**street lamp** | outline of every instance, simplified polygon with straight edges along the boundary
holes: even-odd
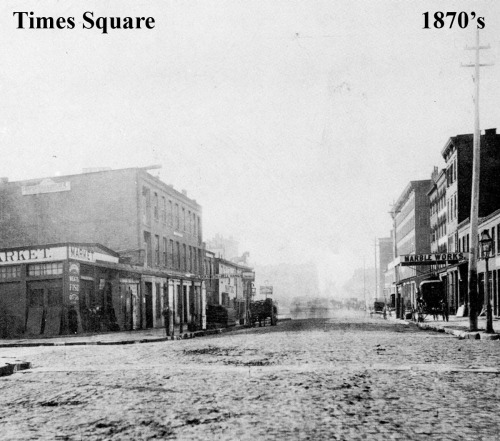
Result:
[[[482,253],[482,256],[485,260],[485,289],[486,311],[486,333],[494,333],[492,321],[492,310],[490,298],[489,287],[489,271],[488,262],[493,245],[493,241],[486,229],[482,231],[480,240],[479,241]]]

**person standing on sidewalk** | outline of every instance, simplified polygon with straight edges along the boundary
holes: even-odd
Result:
[[[449,308],[448,303],[445,298],[441,300],[441,304],[443,320],[444,321],[448,322],[449,320]]]

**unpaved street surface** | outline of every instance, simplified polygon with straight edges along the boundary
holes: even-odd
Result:
[[[449,335],[427,331],[378,319],[346,317],[282,322],[278,326],[238,331],[217,336],[177,341],[121,346],[88,346],[2,349],[0,354],[23,358],[33,363],[33,369],[0,378],[0,439],[5,440],[137,440],[160,439],[203,440],[291,440],[298,439],[321,440],[390,439],[413,440],[498,440],[500,436],[500,343],[496,341],[459,340]]]

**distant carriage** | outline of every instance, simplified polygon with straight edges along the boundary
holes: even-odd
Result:
[[[258,321],[259,326],[265,325],[266,322],[269,318],[271,326],[277,325],[277,313],[278,315],[277,307],[271,299],[265,299],[267,300],[253,301],[250,302],[250,320],[251,326],[255,326]]]

